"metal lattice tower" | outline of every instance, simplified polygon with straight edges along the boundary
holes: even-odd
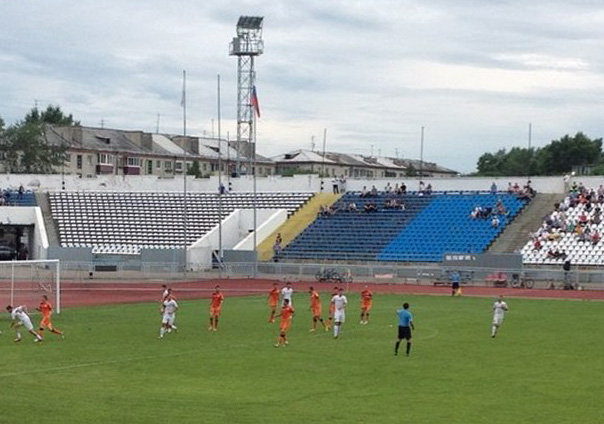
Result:
[[[237,36],[231,41],[229,54],[238,58],[237,84],[237,175],[241,174],[240,158],[242,155],[250,159],[250,168],[246,173],[251,173],[251,158],[255,152],[254,139],[254,112],[251,100],[252,87],[255,83],[255,76],[254,65],[255,57],[263,53],[262,27],[263,23],[263,17],[240,16],[237,25]]]

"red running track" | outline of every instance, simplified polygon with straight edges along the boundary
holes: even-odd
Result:
[[[97,281],[85,283],[62,282],[62,307],[159,301],[162,293],[161,283],[147,283],[102,282]],[[281,288],[286,282],[267,279],[212,279],[184,282],[165,282],[172,289],[177,299],[199,299],[208,298],[213,290],[215,285],[219,284],[226,296],[266,295],[276,281]],[[501,295],[508,297],[538,298],[547,299],[604,300],[604,290],[585,290],[577,291],[534,289],[525,289],[482,287],[463,287],[463,296],[490,297]],[[396,284],[352,283],[344,288],[351,292],[360,292],[366,285],[375,293],[410,294],[439,295],[444,296],[452,294],[450,288],[445,286]],[[294,290],[299,293],[308,291],[309,286],[313,286],[321,292],[330,292],[335,285],[327,283],[293,282]]]

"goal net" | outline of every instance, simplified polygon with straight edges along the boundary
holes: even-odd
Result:
[[[0,261],[0,304],[2,311],[9,304],[13,306],[26,305],[30,311],[35,309],[39,304],[42,298],[42,295],[46,295],[53,304],[54,311],[59,314],[61,309],[60,274],[60,264],[59,260],[25,260],[21,261]]]

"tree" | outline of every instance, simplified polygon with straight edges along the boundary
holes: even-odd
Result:
[[[409,177],[413,177],[417,176],[418,173],[416,169],[413,164],[410,163],[407,168],[406,171],[406,176]]]
[[[199,161],[193,161],[192,165],[191,166],[187,171],[187,175],[192,175],[196,177],[194,178],[202,178],[202,173],[200,167]]]
[[[49,143],[46,135],[47,125],[56,125],[60,126],[71,125],[79,125],[79,122],[75,121],[72,115],[65,115],[58,106],[49,105],[46,110],[40,113],[37,108],[33,108],[22,121],[16,123],[3,130],[3,120],[0,126],[0,152],[4,153],[5,168],[10,172],[17,173],[51,173],[54,166],[59,166],[63,163],[68,146],[64,144],[56,145]]]
[[[63,113],[59,106],[48,105],[45,111],[40,113],[36,106],[23,118],[27,122],[36,122],[59,126],[80,126],[80,121],[74,121],[72,114],[67,115]]]

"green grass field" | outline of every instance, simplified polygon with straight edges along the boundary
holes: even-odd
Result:
[[[20,344],[14,344],[5,313],[0,323],[3,333],[0,337],[0,423],[282,423],[497,423],[595,423],[604,421],[601,403],[604,398],[604,342],[601,336],[604,325],[604,302],[507,299],[510,310],[496,340],[490,338],[491,299],[483,298],[376,295],[371,323],[365,327],[358,324],[358,297],[351,295],[346,322],[341,339],[333,340],[330,333],[311,334],[307,296],[298,293],[294,299],[296,310],[288,348],[274,348],[279,324],[268,324],[265,297],[227,298],[218,333],[207,332],[208,300],[182,302],[177,318],[178,332],[158,341],[159,316],[156,303],[66,310],[53,321],[68,334],[64,342],[48,333],[45,342],[38,346],[28,334]],[[411,357],[393,356],[396,321],[394,311],[404,301],[409,301],[417,324]]]

